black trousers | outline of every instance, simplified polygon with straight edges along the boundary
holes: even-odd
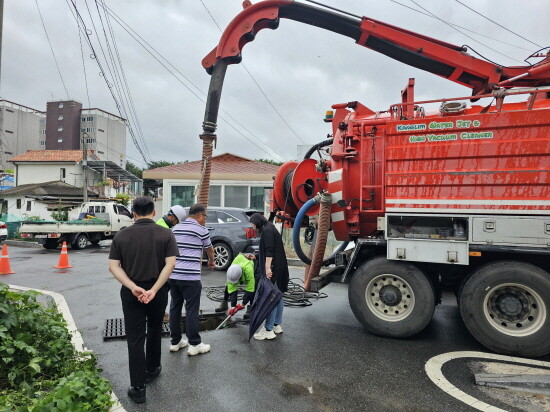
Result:
[[[201,338],[199,334],[199,315],[200,301],[202,286],[200,280],[193,281],[187,280],[168,279],[170,287],[171,302],[170,309],[170,320],[171,344],[176,345],[181,339],[182,335],[180,321],[181,323],[181,314],[183,305],[185,302],[186,318],[186,334],[189,344],[194,346],[201,343]]]
[[[145,377],[146,371],[152,371],[161,364],[161,338],[163,318],[168,298],[168,291],[166,287],[162,287],[158,292],[153,300],[147,304],[140,303],[129,289],[122,285],[120,293],[124,316],[128,350],[130,378],[131,386],[138,387],[145,385]],[[148,282],[136,282],[137,285],[147,290],[153,286],[154,281]]]

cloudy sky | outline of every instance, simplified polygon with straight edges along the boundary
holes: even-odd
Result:
[[[242,0],[105,0],[105,4],[125,23],[167,60],[172,74],[156,60],[110,16],[106,17],[100,5],[101,20],[95,0],[37,0],[63,80],[59,74],[34,0],[5,0],[0,88],[1,98],[45,111],[46,101],[70,98],[82,102],[85,107],[98,107],[118,115],[117,106],[84,39],[82,59],[78,28],[70,4],[74,1],[85,23],[98,56],[111,85],[115,84],[99,45],[99,39],[108,57],[102,21],[113,52],[118,51],[146,149],[142,149],[148,160],[182,161],[199,159],[202,147],[199,138],[210,77],[201,66],[201,60],[217,44],[223,29],[242,8]],[[400,100],[400,92],[410,76],[416,78],[416,100],[469,95],[471,90],[425,72],[412,68],[357,45],[352,40],[317,28],[283,19],[277,31],[264,30],[243,49],[243,64],[230,66],[227,73],[221,103],[216,154],[229,152],[255,159],[268,158],[279,161],[296,158],[296,145],[312,144],[325,139],[331,128],[321,120],[332,104],[357,100],[374,110],[384,110]],[[531,0],[524,2],[513,0],[398,0],[322,0],[323,3],[360,16],[367,16],[458,45],[467,44],[489,59],[503,65],[524,65],[523,60],[532,52],[549,45],[550,8],[547,0]],[[144,159],[128,135],[127,154],[130,161],[143,167]],[[486,19],[465,6],[506,27],[509,31]],[[461,26],[457,31],[441,20]],[[87,95],[83,63],[85,67],[88,90]],[[116,41],[113,45],[109,24]]]

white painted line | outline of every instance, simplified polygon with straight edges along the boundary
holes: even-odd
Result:
[[[92,352],[84,347],[84,342],[80,333],[77,328],[64,296],[55,292],[14,285],[7,285],[10,289],[18,291],[27,291],[32,290],[52,297],[58,309],[61,313],[66,321],[68,330],[72,334],[71,342],[77,351],[82,352]],[[109,412],[126,412],[126,411],[114,393],[115,392],[111,392],[111,399],[115,404],[110,408]]]
[[[450,395],[472,407],[481,411],[494,412],[506,412],[504,410],[485,403],[465,393],[450,383],[443,374],[441,368],[445,363],[454,359],[467,358],[478,358],[532,365],[540,366],[550,368],[550,362],[529,359],[489,353],[466,351],[460,352],[451,352],[439,355],[428,360],[425,365],[425,370],[429,378],[441,389]]]
[[[420,198],[414,199],[393,199],[386,199],[386,203],[407,204],[445,204],[456,205],[454,204],[463,205],[506,205],[510,206],[512,205],[523,206],[527,205],[536,206],[550,206],[550,200],[522,200],[500,199],[424,199]]]

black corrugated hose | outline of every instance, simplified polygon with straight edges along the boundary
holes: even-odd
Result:
[[[298,278],[293,278],[289,280],[288,291],[283,294],[283,298],[285,306],[290,307],[305,307],[313,305],[310,300],[315,299],[327,298],[328,294],[321,292],[306,292],[304,287],[294,281],[302,282]],[[217,286],[213,287],[206,287],[206,296],[210,299],[217,302],[221,302],[223,299],[225,286]],[[238,299],[241,300],[244,294],[244,286],[239,286],[238,291]]]

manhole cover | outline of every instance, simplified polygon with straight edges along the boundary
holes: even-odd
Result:
[[[114,319],[107,319],[105,322],[105,327],[103,336],[103,340],[118,339],[122,339],[126,338],[125,326],[123,318],[116,318]],[[199,331],[207,331],[216,329],[219,324],[223,322],[226,316],[225,313],[212,313],[208,314],[203,314],[199,315]],[[163,323],[162,335],[169,335],[170,331],[168,323]],[[182,333],[185,333],[185,329],[186,321],[185,316],[182,316],[181,323],[181,327]]]

